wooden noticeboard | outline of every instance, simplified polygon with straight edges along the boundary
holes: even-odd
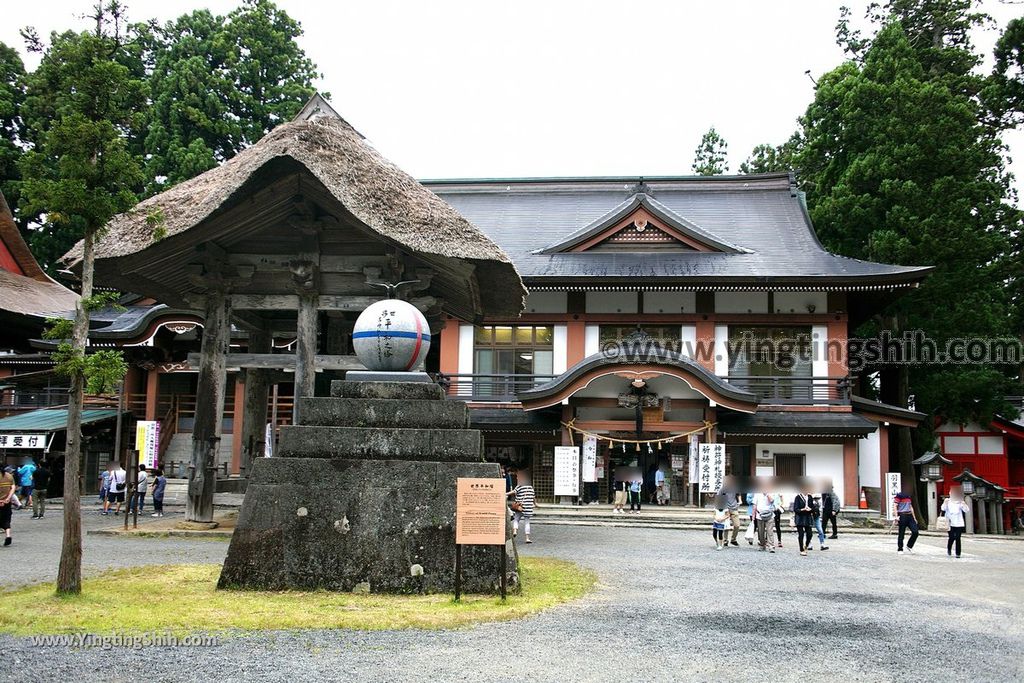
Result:
[[[500,478],[457,478],[456,521],[456,545],[504,545],[506,541],[507,508],[506,503],[505,480]]]

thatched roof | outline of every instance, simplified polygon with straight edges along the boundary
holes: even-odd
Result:
[[[74,310],[78,298],[77,294],[54,281],[41,269],[20,233],[4,196],[0,192],[0,240],[13,259],[19,273],[0,266],[0,310],[14,313],[42,318]]]
[[[416,255],[468,261],[477,266],[476,276],[481,284],[481,312],[490,315],[517,315],[522,309],[525,290],[508,255],[456,210],[376,151],[345,120],[331,116],[320,116],[307,120],[297,120],[279,126],[255,144],[222,165],[144,201],[131,210],[112,219],[96,247],[98,277],[102,271],[101,262],[158,248],[161,242],[154,242],[151,216],[160,214],[169,239],[192,230],[225,205],[258,171],[274,160],[292,159],[309,171],[357,220],[389,242]],[[64,261],[73,268],[81,260],[81,242],[64,256]]]

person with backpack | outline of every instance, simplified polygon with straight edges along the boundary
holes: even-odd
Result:
[[[911,532],[910,538],[906,545],[906,551],[911,554],[919,535],[919,526],[913,511],[912,500],[910,495],[902,491],[895,495],[895,500],[898,518],[898,552],[903,553],[905,532],[909,528]]]
[[[104,504],[104,508],[101,514],[105,515],[109,514],[110,509],[113,503],[117,503],[113,514],[117,515],[120,514],[122,504],[125,502],[125,494],[127,486],[127,472],[116,462],[111,463],[109,491]]]
[[[163,473],[161,468],[156,468],[154,473],[155,477],[152,497],[154,510],[153,517],[163,517],[163,503],[165,490],[167,481]]]
[[[33,506],[33,515],[31,519],[43,519],[45,512],[45,506],[47,491],[49,484],[51,473],[44,460],[42,463],[38,464],[33,476],[34,487]]]
[[[16,475],[17,482],[20,487],[21,500],[24,506],[33,506],[34,478],[34,474],[37,468],[35,462],[30,458],[26,456],[21,467],[17,468]]]

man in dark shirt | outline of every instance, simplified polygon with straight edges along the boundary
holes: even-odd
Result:
[[[44,517],[46,496],[51,473],[46,461],[36,462],[36,468],[33,475],[34,492],[33,501],[33,515],[31,519],[40,519]]]
[[[830,539],[837,539],[837,516],[840,509],[840,503],[835,491],[831,489],[822,493],[821,500],[821,522],[823,530],[827,532],[827,528],[830,521],[832,528]]]

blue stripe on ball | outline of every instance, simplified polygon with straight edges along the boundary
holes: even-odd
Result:
[[[353,339],[358,338],[389,337],[414,339],[420,336],[423,341],[430,341],[432,336],[428,333],[420,333],[409,331],[388,331],[366,330],[352,333]]]

